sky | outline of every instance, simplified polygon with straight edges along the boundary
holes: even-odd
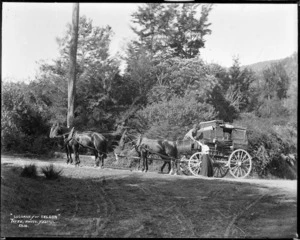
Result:
[[[258,62],[284,58],[297,51],[298,47],[297,4],[215,4],[208,18],[211,25],[212,34],[205,36],[206,43],[205,48],[200,50],[201,57],[208,63],[217,63],[225,67],[231,67],[233,57],[239,57],[241,65],[246,65]],[[55,38],[64,36],[67,24],[71,22],[72,14],[72,3],[14,3],[4,2],[2,12],[2,39],[1,76],[4,81],[28,81],[34,77],[38,69],[38,62],[42,60],[49,61],[59,56],[58,45]],[[130,28],[131,22],[131,14],[137,10],[138,4],[134,3],[80,3],[80,14],[92,19],[94,26],[103,26],[110,25],[115,34],[112,40],[110,51],[112,55],[124,51],[127,42],[136,37]]]

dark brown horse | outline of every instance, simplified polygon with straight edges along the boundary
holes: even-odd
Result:
[[[160,170],[162,173],[164,168],[168,163],[169,169],[169,174],[173,173],[176,166],[176,170],[175,175],[177,173],[179,166],[176,161],[180,155],[189,155],[193,148],[198,148],[192,140],[179,140],[175,141],[163,140],[150,139],[141,135],[142,134],[137,134],[131,135],[127,134],[123,141],[134,143],[133,144],[141,160],[143,160],[143,171],[148,171],[148,159],[149,153],[153,153],[158,155],[165,161]]]
[[[99,161],[101,161],[101,167],[105,166],[104,165],[104,160],[107,156],[107,140],[104,136],[97,132],[87,131],[81,132],[74,130],[74,128],[71,129],[63,127],[58,123],[57,123],[52,126],[50,133],[51,138],[63,136],[66,146],[71,146],[74,152],[75,156],[75,165],[79,166],[80,161],[79,154],[78,150],[80,146],[93,150],[95,157],[95,166],[99,166]]]
[[[67,156],[67,164],[70,163],[70,164],[73,163],[72,154],[72,150],[75,156],[75,159],[79,159],[79,143],[78,143],[74,140],[72,140],[68,141],[68,137],[71,130],[70,128],[62,126],[62,125],[57,122],[53,124],[50,131],[50,138],[57,138],[62,137],[64,141],[64,145]]]
[[[154,153],[159,155],[165,162],[161,169],[161,172],[166,164],[171,164],[171,170],[169,174],[175,173],[177,176],[178,168],[176,160],[178,155],[178,153],[175,140],[174,141],[151,139],[144,137],[141,135],[139,135],[136,140],[135,143],[135,147],[139,154],[143,162],[143,167],[142,171],[148,172],[148,161],[147,156],[148,158],[149,153]]]
[[[101,166],[99,167],[103,168],[104,166],[104,160],[107,156],[107,139],[101,134],[96,132],[88,131],[81,132],[77,131],[72,128],[67,141],[73,141],[77,142],[80,146],[87,148],[88,148],[94,151],[95,159],[95,167],[99,166],[99,161],[101,161]],[[75,163],[79,164],[79,159],[78,157],[78,162]]]

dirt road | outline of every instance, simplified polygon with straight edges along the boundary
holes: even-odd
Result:
[[[261,180],[249,179],[241,180],[229,179],[197,178],[189,176],[172,176],[152,172],[144,173],[127,170],[105,169],[97,169],[88,166],[76,168],[72,165],[68,165],[61,159],[43,160],[1,156],[1,237],[43,237],[47,236],[84,237],[159,237],[236,238],[289,238],[296,237],[297,207],[297,181],[283,180]],[[35,179],[19,177],[23,166],[30,163],[35,163],[39,168],[53,162],[55,167],[63,169],[63,176],[57,180],[47,180],[41,175]],[[32,221],[25,220],[30,217]]]

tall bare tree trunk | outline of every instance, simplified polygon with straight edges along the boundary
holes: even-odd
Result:
[[[67,123],[68,127],[72,127],[74,123],[74,107],[76,92],[76,63],[77,47],[78,39],[79,17],[79,3],[73,3],[72,24],[71,40],[70,47],[70,67],[68,83],[68,104]]]

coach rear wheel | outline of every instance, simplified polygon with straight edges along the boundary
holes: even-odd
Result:
[[[250,174],[252,167],[252,162],[250,154],[246,151],[242,149],[238,149],[234,151],[233,151],[229,157],[228,164],[229,166],[229,170],[231,175],[236,178],[244,178]]]
[[[195,176],[199,176],[200,174],[200,172],[202,164],[202,154],[201,152],[197,152],[193,154],[190,158],[188,164],[189,169],[191,173]]]
[[[210,157],[213,163],[213,167],[214,175],[212,175],[216,178],[223,178],[228,173],[229,169],[226,165],[229,162],[226,160],[220,159],[216,159],[214,156],[210,155]]]

